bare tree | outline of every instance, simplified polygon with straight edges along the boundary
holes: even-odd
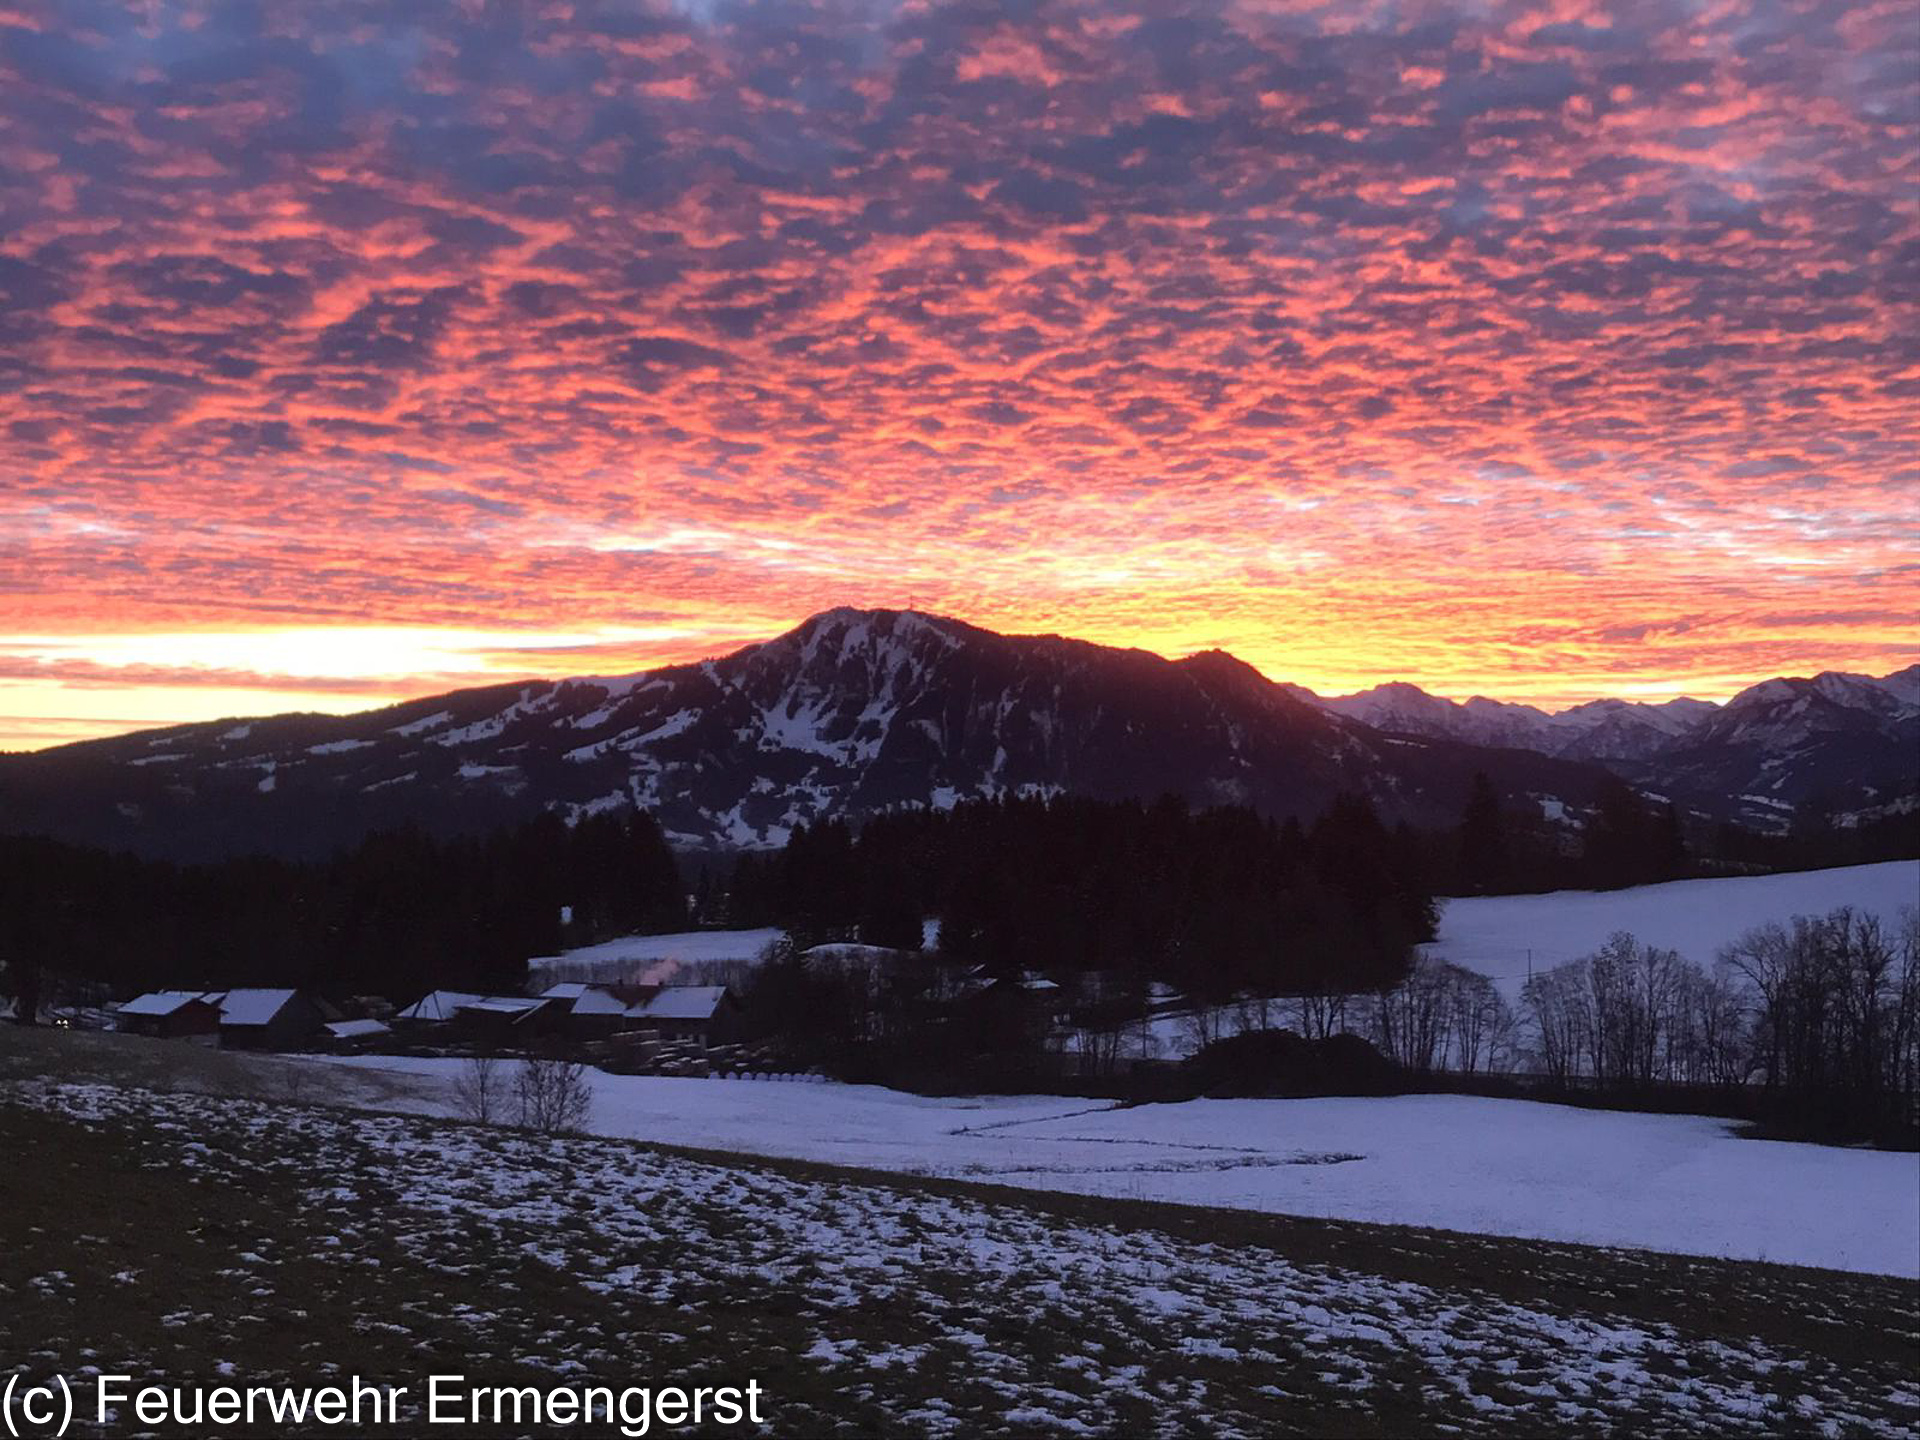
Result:
[[[1450,997],[1451,1009],[1452,1063],[1460,1072],[1471,1075],[1483,1070],[1494,1072],[1505,1068],[1510,1061],[1515,1020],[1512,1012],[1493,981],[1486,976],[1454,967]]]
[[[1589,962],[1583,958],[1536,974],[1526,985],[1522,997],[1533,1022],[1541,1066],[1552,1079],[1564,1085],[1582,1072],[1592,1041],[1588,976]]]
[[[1904,1099],[1908,1121],[1920,1120],[1920,908],[1909,907],[1901,913],[1897,933],[1897,960],[1889,1047],[1892,1053],[1892,1082],[1895,1093]]]
[[[1864,1133],[1892,1126],[1912,1126],[1919,1111],[1920,1041],[1920,935],[1911,916],[1903,916],[1891,935],[1881,919],[1842,907],[1822,916],[1795,916],[1790,927],[1774,924],[1751,930],[1722,953],[1727,965],[1746,982],[1754,1011],[1757,1066],[1791,1118],[1825,1133]]]
[[[517,1122],[523,1127],[550,1135],[578,1132],[584,1125],[591,1106],[591,1093],[586,1074],[586,1066],[578,1062],[554,1058],[522,1060],[515,1078],[514,1097]]]
[[[1724,963],[1710,973],[1695,966],[1687,966],[1682,979],[1674,1032],[1669,1043],[1671,1077],[1690,1083],[1730,1087],[1744,1083],[1750,1068],[1751,1030],[1735,974]]]
[[[1374,1008],[1375,1039],[1384,1053],[1411,1072],[1426,1073],[1445,1060],[1450,1041],[1458,967],[1422,955],[1414,963],[1405,979],[1392,989],[1378,994]]]
[[[507,1108],[509,1083],[505,1068],[499,1060],[489,1055],[476,1055],[465,1061],[453,1082],[454,1103],[461,1118],[483,1124],[496,1123],[503,1119]]]
[[[1226,1008],[1208,1004],[1204,999],[1196,997],[1192,1008],[1179,1017],[1179,1029],[1190,1053],[1197,1053],[1227,1036],[1226,1019],[1229,1013]]]
[[[1674,1025],[1686,967],[1678,953],[1639,943],[1630,933],[1616,932],[1586,963],[1592,1025],[1591,1057],[1596,1079],[1603,1084],[1647,1085],[1664,1076],[1662,1063]]]
[[[1298,1032],[1308,1039],[1323,1040],[1346,1030],[1346,1011],[1351,995],[1325,987],[1298,994],[1290,998]]]

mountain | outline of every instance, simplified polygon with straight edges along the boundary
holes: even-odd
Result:
[[[1920,797],[1920,664],[1881,678],[1837,672],[1765,681],[1742,692],[1686,730],[1658,754],[1616,769],[1635,783],[1665,786],[1681,796],[1708,793],[1733,797],[1737,813],[1753,820],[1771,814],[1777,827],[1803,811],[1822,814],[1841,827],[1914,808]]]
[[[1776,831],[1805,809],[1821,812],[1844,825],[1913,806],[1920,786],[1920,670],[1920,663],[1879,678],[1842,672],[1763,681],[1720,705],[1687,697],[1656,704],[1603,698],[1558,713],[1479,697],[1456,703],[1399,681],[1347,696],[1324,698],[1291,686],[1294,698],[1383,731],[1523,748],[1555,757],[1598,762],[1646,790],[1669,796],[1702,813]]]
[[[257,849],[292,855],[323,853],[374,826],[413,822],[441,832],[483,828],[551,809],[570,816],[630,804],[648,807],[683,848],[777,845],[799,823],[982,795],[1071,792],[1109,799],[1177,794],[1196,804],[1243,802],[1271,815],[1312,817],[1344,789],[1370,794],[1389,817],[1434,825],[1456,820],[1477,770],[1485,770],[1513,803],[1552,810],[1589,806],[1607,778],[1597,767],[1522,750],[1485,748],[1443,736],[1392,735],[1316,706],[1220,651],[1175,660],[1053,636],[1007,636],[915,612],[836,610],[813,617],[786,635],[714,660],[631,676],[485,687],[343,717],[300,715],[174,727],[0,759],[0,810],[5,828],[189,859]]]
[[[1323,699],[1297,687],[1294,693],[1322,708],[1391,732],[1439,736],[1477,744],[1519,747],[1570,758],[1599,760],[1640,759],[1667,748],[1692,725],[1719,709],[1711,703],[1684,697],[1656,705],[1603,698],[1555,714],[1532,706],[1475,696],[1462,703],[1435,696],[1407,682],[1390,682],[1352,695]]]
[[[1844,824],[1913,805],[1920,740],[1920,665],[1881,679],[1841,674],[1763,682],[1721,706],[1685,699],[1654,705],[1604,699],[1556,714],[1479,697],[1459,704],[1400,683],[1333,700],[1267,678],[1218,650],[1176,660],[1054,636],[1009,636],[910,611],[833,609],[781,636],[717,659],[629,676],[489,686],[342,717],[305,714],[181,726],[0,758],[0,828],[189,859],[252,851],[311,856],[355,840],[371,827],[415,823],[442,834],[491,827],[551,809],[569,817],[632,804],[650,809],[682,848],[778,845],[796,824],[983,795],[1072,792],[1105,799],[1177,794],[1196,804],[1247,803],[1270,815],[1312,817],[1343,789],[1368,794],[1388,818],[1433,826],[1457,821],[1475,771],[1486,771],[1510,804],[1577,821],[1615,774],[1702,815],[1780,829],[1804,806],[1822,807]]]

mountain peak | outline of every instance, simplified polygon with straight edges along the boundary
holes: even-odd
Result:
[[[838,606],[811,616],[781,636],[716,658],[623,677],[499,684],[357,714],[177,726],[0,760],[0,825],[184,857],[350,843],[368,828],[477,829],[549,810],[569,819],[635,806],[654,812],[675,843],[691,847],[777,846],[798,825],[979,796],[1074,793],[1112,799],[1177,794],[1201,804],[1245,804],[1270,815],[1311,815],[1343,791],[1368,793],[1390,814],[1430,825],[1454,822],[1474,771],[1486,771],[1513,804],[1582,804],[1604,767],[1703,812],[1784,825],[1804,799],[1837,796],[1861,812],[1907,802],[1911,772],[1920,667],[1878,681],[1839,673],[1754,687],[1748,707],[1602,702],[1555,714],[1478,697],[1462,705],[1401,681],[1327,701],[1215,649],[1177,660],[1053,635],[1002,635],[919,610]]]

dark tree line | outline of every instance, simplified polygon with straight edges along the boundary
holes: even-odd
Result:
[[[324,861],[298,862],[246,856],[215,864],[176,865],[29,837],[0,837],[0,955],[15,994],[29,993],[42,972],[97,981],[118,990],[273,984],[403,996],[440,986],[476,989],[518,988],[528,957],[627,933],[677,929],[685,923],[685,897],[675,861],[656,823],[647,814],[623,813],[587,817],[571,827],[552,815],[485,836],[438,839],[417,830],[380,831]],[[572,907],[572,923],[562,926],[562,906]]]
[[[1504,802],[1486,775],[1477,775],[1457,827],[1420,833],[1428,868],[1443,894],[1472,895],[1541,892],[1559,889],[1611,889],[1694,877],[1801,870],[1920,857],[1920,809],[1854,825],[1834,825],[1816,806],[1804,807],[1784,832],[1763,834],[1730,821],[1714,824],[1684,814],[1672,801],[1651,799],[1617,779],[1603,788],[1591,809],[1577,813],[1577,830],[1545,815],[1537,802]]]
[[[1689,877],[1703,873],[1698,841],[1690,841],[1683,818],[1674,803],[1649,801],[1619,780],[1605,786],[1576,834],[1534,808],[1525,811],[1503,804],[1489,778],[1478,774],[1456,831],[1426,838],[1435,853],[1431,866],[1441,874],[1451,893],[1465,895],[1499,894],[1564,888],[1611,889]]]
[[[1436,913],[1413,835],[1387,828],[1364,799],[1342,798],[1310,826],[1271,822],[1242,807],[1194,811],[1171,797],[1149,804],[1065,798],[982,799],[941,811],[917,810],[874,818],[857,832],[837,821],[797,830],[782,851],[740,859],[726,897],[729,924],[784,926],[803,947],[834,939],[918,949],[922,916],[938,916],[942,958],[986,966],[991,973],[1105,971],[1168,982],[1192,994],[1376,989],[1402,974],[1414,943],[1431,938]]]

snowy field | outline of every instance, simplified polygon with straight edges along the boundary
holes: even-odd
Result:
[[[87,1127],[75,1160],[141,1165],[173,1205],[227,1196],[221,1223],[166,1237],[191,1283],[154,1296],[117,1275],[114,1307],[99,1313],[88,1297],[144,1238],[121,1205],[88,1222],[113,1234],[41,1256],[17,1303],[0,1308],[0,1339],[70,1359],[84,1342],[142,1375],[205,1375],[175,1337],[195,1336],[229,1375],[313,1377],[351,1344],[375,1367],[419,1354],[460,1355],[468,1375],[494,1383],[764,1382],[773,1433],[926,1435],[1395,1433],[1902,1434],[1920,1417],[1920,1387],[1882,1331],[1911,1322],[1878,1282],[1685,1271],[1681,1262],[1551,1251],[1475,1253],[1476,1242],[1351,1236],[1318,1254],[1310,1237],[1046,1212],[973,1197],[737,1167],[610,1144],[320,1109],[68,1083],[10,1086],[6,1099]],[[31,1218],[51,1217],[60,1198],[35,1192]]]
[[[711,930],[625,937],[529,960],[529,971],[536,988],[555,981],[590,981],[648,983],[666,983],[687,970],[706,965],[749,963],[758,959],[763,949],[785,933],[777,927],[741,930]]]
[[[1528,1102],[1452,1096],[1197,1101],[1126,1108],[1064,1097],[927,1098],[870,1086],[594,1075],[594,1106],[587,1128],[603,1135],[1069,1192],[1778,1262],[1920,1277],[1920,1166],[1912,1155],[1739,1139],[1719,1120],[1583,1110]],[[335,1063],[451,1077],[458,1061],[370,1056]],[[401,1102],[404,1108],[432,1111],[432,1103]]]
[[[1802,914],[1823,914],[1843,904],[1893,921],[1904,907],[1920,905],[1920,861],[1901,861],[1781,875],[1680,881],[1607,892],[1565,891],[1539,895],[1470,897],[1446,900],[1436,942],[1424,948],[1428,954],[1494,978],[1509,1001],[1517,1000],[1531,964],[1536,972],[1594,953],[1613,932],[1626,930],[1642,941],[1673,950],[1701,965],[1711,965],[1720,949],[1757,925]]]

